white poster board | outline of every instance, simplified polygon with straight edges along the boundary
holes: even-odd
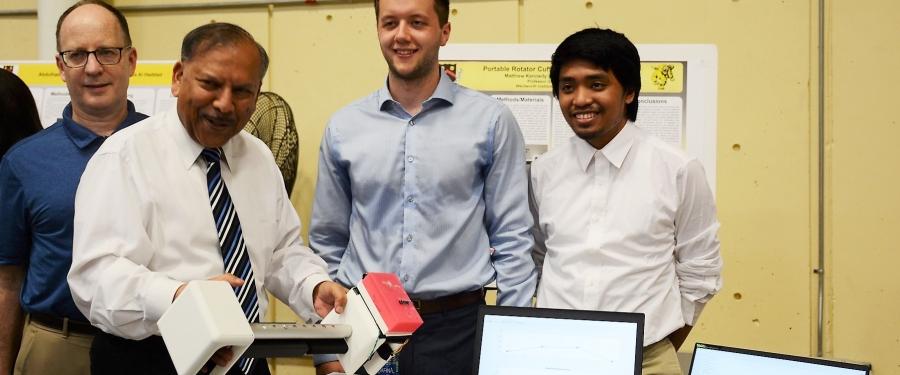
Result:
[[[54,61],[0,61],[0,68],[10,71],[18,76],[29,86],[36,103],[42,124],[45,128],[55,123],[62,115],[63,110],[70,101],[68,90],[60,75]],[[175,99],[171,94],[171,85],[173,61],[142,61],[137,64],[135,72],[129,81],[128,98],[135,106],[136,111],[144,114],[151,115],[162,112],[174,107]]]

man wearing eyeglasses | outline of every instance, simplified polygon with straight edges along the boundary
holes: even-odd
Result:
[[[49,128],[19,143],[7,153],[0,165],[0,288],[0,352],[0,373],[7,374],[14,368],[14,374],[90,374],[89,351],[96,330],[74,305],[66,278],[71,262],[75,190],[87,162],[109,135],[147,117],[135,111],[132,103],[127,100],[129,78],[135,70],[137,51],[132,47],[126,19],[117,9],[101,1],[79,1],[63,13],[58,22],[56,31],[58,54],[56,61],[62,79],[66,82],[71,100],[59,120]]]

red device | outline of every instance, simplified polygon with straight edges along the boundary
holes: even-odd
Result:
[[[370,309],[380,330],[387,336],[409,336],[419,327],[423,324],[422,320],[411,300],[405,290],[397,275],[390,273],[367,273],[358,286],[361,295]]]

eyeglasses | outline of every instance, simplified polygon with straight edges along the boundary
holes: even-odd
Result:
[[[100,65],[114,65],[120,62],[123,50],[131,48],[131,45],[119,48],[101,48],[91,51],[80,50],[64,51],[60,52],[59,55],[62,59],[65,65],[70,68],[80,68],[86,65],[90,55],[93,54]]]

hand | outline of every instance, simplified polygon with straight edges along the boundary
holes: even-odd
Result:
[[[206,364],[201,368],[200,373],[204,374],[209,373],[213,370],[215,366],[225,367],[234,357],[234,353],[229,346],[221,348],[217,350]]]
[[[327,375],[336,372],[344,372],[343,368],[338,361],[332,361],[328,362],[325,362],[316,366],[316,375]]]
[[[333,308],[338,314],[343,313],[347,300],[347,289],[337,283],[330,281],[324,281],[315,286],[313,294],[314,305],[316,312],[320,317],[325,317]]]
[[[213,277],[207,280],[219,280],[228,282],[232,288],[238,287],[244,284],[244,280],[241,279],[231,274],[226,273]],[[173,301],[181,294],[183,290],[187,285],[187,283],[182,283],[177,289],[173,298]]]

